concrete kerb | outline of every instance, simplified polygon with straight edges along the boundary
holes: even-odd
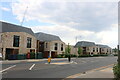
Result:
[[[13,63],[26,62],[33,62],[42,61],[49,60],[47,58],[45,59],[31,59],[19,60],[3,60],[2,63]],[[52,58],[52,60],[68,60],[68,58]],[[71,59],[75,59],[77,58],[73,58]]]
[[[2,63],[13,63],[26,62],[36,62],[49,60],[47,58],[45,59],[31,59],[19,60],[3,60]],[[67,58],[54,58],[51,60],[67,60]]]

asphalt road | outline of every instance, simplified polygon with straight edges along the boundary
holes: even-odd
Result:
[[[4,63],[3,61],[2,67],[4,71],[0,71],[2,72],[2,77],[5,78],[65,78],[72,75],[79,73],[82,73],[87,71],[90,70],[105,66],[116,63],[117,61],[117,57],[113,57],[112,56],[108,57],[99,57],[83,58],[78,58],[72,59],[72,63],[66,64],[47,64],[47,60],[41,61],[30,62],[26,61],[10,63]],[[67,59],[63,59],[65,60],[55,60],[51,62],[53,63],[68,63]]]

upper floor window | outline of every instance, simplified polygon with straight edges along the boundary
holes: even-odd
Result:
[[[101,50],[104,51],[104,49]]]
[[[95,48],[93,48],[93,52],[95,52]]]
[[[63,51],[63,44],[61,44],[61,51]]]
[[[32,38],[28,37],[27,38],[27,48],[31,48],[31,46]]]
[[[46,43],[46,49],[48,47],[48,43]]]
[[[54,51],[55,50],[57,50],[58,44],[59,43],[55,43]]]
[[[107,51],[108,52],[109,52],[108,48]]]
[[[98,53],[98,48],[96,48],[97,50]]]
[[[13,47],[19,47],[19,42],[20,36],[14,35],[13,39],[14,37],[13,42]]]

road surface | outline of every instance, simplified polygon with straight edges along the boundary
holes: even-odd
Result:
[[[114,64],[117,62],[117,57],[113,57],[112,56],[108,57],[97,57],[81,58],[76,58],[72,59],[72,62],[70,63],[66,60],[68,59],[58,60],[54,60],[53,62],[53,59],[50,65],[49,63],[48,65],[47,60],[41,61],[37,61],[33,62],[29,61],[23,61],[15,63],[16,62],[12,63],[13,62],[9,63],[4,63],[4,61],[2,65],[3,69],[2,71],[1,69],[2,75],[2,77],[5,78],[65,78],[78,73],[85,73],[87,71],[98,68],[109,65]]]

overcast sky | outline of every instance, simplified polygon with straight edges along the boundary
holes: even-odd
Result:
[[[98,44],[104,44],[109,46],[113,48],[118,44],[118,3],[116,2],[80,2],[72,0],[70,1],[60,1],[56,0],[52,1],[40,0],[17,0],[13,2],[1,2],[1,4],[0,9],[2,18],[0,19],[3,21],[15,24],[20,25],[23,18],[24,13],[27,7],[27,12],[26,11],[25,19],[23,23],[23,26],[31,28],[34,32],[40,32],[49,33],[54,35],[58,35],[66,44],[69,43],[72,45],[75,45],[76,41],[76,37],[77,37],[77,41],[90,41],[94,42]]]

